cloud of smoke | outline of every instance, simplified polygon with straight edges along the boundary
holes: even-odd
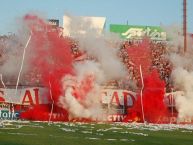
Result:
[[[74,63],[74,67],[77,77],[78,81],[81,81],[84,77],[86,75],[91,75],[95,76],[96,83],[99,84],[103,83],[105,79],[104,77],[104,73],[102,69],[99,67],[101,67],[99,63],[91,60],[90,61],[88,60],[83,62],[78,62]]]
[[[11,81],[15,82],[16,78],[17,78],[22,60],[22,56],[23,54],[24,48],[28,39],[31,34],[30,30],[28,27],[28,23],[30,23],[29,21],[25,21],[24,19],[19,17],[19,18],[16,19],[16,24],[17,28],[15,28],[16,30],[14,34],[10,35],[8,39],[6,40],[6,44],[4,48],[3,48],[4,50],[2,56],[3,54],[4,60],[1,66],[0,67],[1,73],[7,78],[11,78]],[[27,60],[28,56],[32,55],[33,53],[30,52],[31,53],[29,53],[27,53],[24,61],[24,65],[22,69],[22,73],[26,73],[27,72],[29,68],[29,64]],[[27,50],[29,52],[30,47],[31,47],[29,43],[29,47],[28,45]],[[20,81],[24,81],[26,80],[22,80]],[[21,77],[23,77],[22,75]]]
[[[4,60],[4,61],[0,67],[1,72],[3,75],[4,76],[9,77],[13,79],[15,79],[15,75],[16,77],[18,74],[22,59],[23,50],[27,41],[27,39],[24,43],[25,38],[23,41],[20,41],[19,37],[16,35],[9,38],[6,43],[8,43],[7,44],[4,49],[5,49],[4,53],[2,54],[5,59]],[[24,67],[23,70],[24,72],[26,69],[26,67]],[[28,36],[29,38],[29,35]]]
[[[87,56],[91,56],[94,57],[94,60],[89,60],[81,62],[75,62],[74,67],[76,78],[72,86],[68,87],[67,83],[64,82],[68,80],[64,75],[63,82],[64,93],[60,100],[60,104],[62,104],[64,108],[68,108],[71,115],[75,117],[79,117],[97,119],[102,119],[101,117],[103,113],[102,108],[100,101],[101,94],[101,90],[100,86],[107,81],[114,79],[119,79],[125,77],[125,69],[123,65],[118,57],[118,49],[114,48],[117,45],[119,45],[119,39],[115,36],[108,34],[99,34],[97,29],[93,28],[91,21],[85,21],[80,17],[71,17],[70,31],[70,35],[77,41],[79,45],[79,49],[83,52],[85,52]],[[116,45],[109,41],[109,37],[115,39]],[[74,96],[71,94],[77,94]]]
[[[74,68],[76,73],[76,77],[70,76],[69,75],[64,77],[62,82],[63,84],[63,90],[65,90],[63,95],[60,99],[60,105],[68,110],[71,117],[80,118],[100,119],[102,112],[102,107],[100,103],[100,83],[104,81],[103,74],[98,63],[91,61],[86,61],[84,62],[78,62],[74,64]]]
[[[181,28],[176,25],[171,25],[173,26],[168,27],[165,29],[170,40],[169,39],[169,44],[170,46],[168,50],[169,54],[168,55],[173,65],[172,78],[172,80],[176,89],[184,92],[183,95],[181,94],[175,96],[176,106],[179,113],[178,115],[179,119],[187,118],[188,117],[192,118],[193,116],[193,109],[192,105],[193,99],[193,68],[192,63],[193,61],[192,56],[193,52],[192,45],[192,38],[188,36],[188,50],[184,55],[183,52],[183,38],[181,30],[183,30]]]
[[[175,65],[174,69],[172,73],[172,77],[174,82],[174,86],[178,89],[183,91],[184,93],[184,95],[177,95],[175,99],[176,99],[176,104],[179,114],[179,118],[193,117],[193,109],[192,105],[193,99],[193,70],[191,65],[192,59],[185,55],[186,56],[180,56],[178,54],[176,58],[175,56],[175,60],[178,60],[172,63]]]
[[[80,89],[82,89],[80,85],[82,85],[81,82],[79,82],[73,83],[77,85],[69,86],[69,81],[67,87],[65,85],[65,91],[63,95],[63,96],[60,97],[60,104],[58,104],[68,110],[69,116],[71,118],[84,118],[96,120],[97,119],[102,119],[101,116],[103,113],[99,98],[100,94],[100,88],[95,84],[94,88],[88,92],[85,93],[81,92],[82,90]],[[83,93],[84,96],[79,96]],[[65,84],[64,80],[63,82],[63,86]],[[78,96],[77,96],[74,94],[78,93]],[[66,80],[66,79],[67,78],[63,79]],[[79,89],[81,90],[78,90]]]
[[[168,50],[171,53],[183,52],[183,44],[184,42],[183,37],[184,39],[183,35],[182,28],[180,25],[174,24],[172,24],[168,26],[162,25],[160,26],[162,27],[164,31],[166,31],[168,42],[169,46],[170,46]],[[192,43],[193,43],[193,39],[188,35],[187,38],[188,36],[187,40],[187,43],[189,50],[193,48]]]
[[[79,40],[81,48],[81,49],[85,50],[88,54],[89,55],[94,56],[98,60],[101,65],[101,69],[105,72],[104,73],[106,80],[117,79],[124,77],[125,73],[124,68],[119,59],[118,60],[117,52],[116,52],[118,49],[117,50],[108,46],[104,40],[104,38],[97,38],[93,39],[92,36],[89,36]]]
[[[98,35],[97,30],[88,27],[90,25],[85,25],[86,28],[83,28],[83,30],[87,33],[82,34],[80,33],[73,36],[72,37],[76,39],[79,43],[81,51],[85,51],[88,55],[88,56],[92,56],[97,59],[101,66],[101,68],[104,72],[104,73],[106,80],[117,79],[118,79],[125,76],[125,69],[123,66],[123,65],[118,57],[118,48],[115,48],[120,42],[114,34],[110,35],[110,33],[105,33],[99,34]],[[73,31],[73,32],[77,29],[72,29]],[[87,24],[90,22],[84,22]],[[112,40],[115,40],[113,43]],[[112,39],[111,40],[111,41],[108,40]]]
[[[161,26],[166,32],[169,45],[173,47],[170,47],[169,51],[172,52],[178,52],[183,50],[181,50],[183,47],[183,41],[182,30],[180,26],[176,24],[171,24],[173,25],[165,26],[163,25]]]

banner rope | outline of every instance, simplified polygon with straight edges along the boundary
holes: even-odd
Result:
[[[142,113],[144,124],[145,122],[144,112],[143,101],[143,94],[144,84],[142,70],[141,65],[139,66],[140,68],[140,73],[142,85],[140,93],[141,97],[140,96],[141,99],[141,103]]]
[[[23,51],[22,60],[19,72],[17,79],[15,91],[15,98],[17,93],[18,87],[18,85],[20,80],[20,76],[22,71],[25,58],[26,50],[26,49],[28,46],[31,39],[32,33],[32,31],[25,46]],[[14,113],[13,101],[12,103],[12,111],[11,109],[12,113]]]

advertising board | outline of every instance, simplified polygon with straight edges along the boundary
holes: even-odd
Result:
[[[166,32],[164,32],[162,28],[158,26],[146,26],[130,25],[123,25],[111,24],[110,27],[110,32],[113,32],[119,34],[121,38],[131,40],[140,40],[144,38],[145,36],[150,38],[152,40],[162,41],[166,41]]]
[[[54,27],[59,27],[59,20],[55,19],[48,19],[48,24]]]

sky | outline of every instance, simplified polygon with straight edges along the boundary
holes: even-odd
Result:
[[[0,35],[2,35],[14,32],[17,28],[18,24],[16,23],[17,19],[21,18],[25,15],[30,13],[34,13],[42,16],[48,19],[60,19],[60,24],[62,27],[62,21],[63,15],[67,13],[72,15],[79,16],[99,16],[106,17],[106,28],[107,32],[109,28],[109,24],[127,24],[127,20],[129,25],[159,26],[161,24],[167,26],[175,24],[182,26],[183,14],[182,12],[183,8],[182,4],[184,0],[0,0]],[[193,0],[187,0],[188,5],[187,6],[188,11],[187,12],[188,18],[187,16],[188,25],[187,25],[189,33],[193,33]]]

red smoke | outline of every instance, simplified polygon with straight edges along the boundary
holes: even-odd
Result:
[[[160,80],[160,78],[158,72],[155,70],[154,70],[145,78],[144,79],[144,86],[142,100],[144,113],[144,117],[145,121],[153,123],[163,123],[163,117],[167,117],[169,114],[169,113],[165,104],[164,103],[165,85],[164,81]],[[133,108],[128,110],[128,114],[130,114],[125,121],[129,120],[130,119],[134,121],[144,122],[143,118],[141,102],[141,97],[142,96],[138,95],[137,100]]]
[[[79,86],[75,87],[74,90],[73,96],[75,96],[77,100],[81,101],[81,100],[85,101],[86,98],[85,98],[89,91],[93,89],[94,85],[93,82],[94,84],[94,76],[90,75],[86,75],[88,76],[84,76],[86,77],[81,81]]]
[[[63,93],[61,81],[64,76],[69,74],[74,75],[73,65],[73,60],[71,52],[71,43],[69,39],[65,38],[59,36],[59,32],[57,30],[53,29],[45,22],[37,16],[30,15],[26,15],[24,19],[32,34],[32,38],[29,45],[29,48],[27,48],[27,53],[30,54],[28,60],[30,63],[30,67],[29,71],[35,70],[42,75],[42,84],[47,87],[51,89],[52,97],[51,97],[49,93],[44,96],[50,98],[50,103],[47,105],[36,105],[27,111],[21,114],[21,118],[25,119],[36,120],[43,120],[45,121],[50,119],[50,114],[52,106],[52,98],[54,103],[53,110],[53,116],[51,116],[51,121],[68,121],[68,111],[57,106],[59,98]],[[166,116],[168,115],[167,109],[163,101],[165,84],[160,79],[159,75],[156,70],[150,72],[151,63],[151,51],[149,45],[149,40],[145,39],[141,44],[132,46],[127,49],[129,56],[135,64],[135,68],[137,69],[139,75],[139,67],[141,64],[144,77],[143,101],[144,113],[144,117],[146,121],[150,122],[159,123],[159,117]],[[84,80],[80,84],[77,88],[75,86],[73,94],[80,103],[85,100],[85,97],[89,91],[93,88],[93,84],[95,76],[85,76]],[[125,121],[132,120],[143,121],[140,96],[138,98],[134,105],[133,109],[128,109],[128,115],[125,119]]]
[[[68,119],[68,112],[65,110],[56,106],[55,104],[54,109],[54,111],[51,116],[51,106],[52,108],[51,104],[49,105],[45,104],[47,105],[38,105],[32,106],[32,108],[28,110],[27,111],[22,113],[20,117],[22,119],[32,120],[47,121],[67,121]]]
[[[151,55],[150,42],[148,39],[144,39],[142,43],[137,45],[134,45],[126,49],[128,50],[128,54],[131,58],[135,65],[135,69],[137,69],[138,77],[140,77],[139,88],[139,92],[137,93],[140,94],[140,90],[142,89],[142,79],[141,81],[139,66],[141,65],[142,69],[142,73],[144,81],[144,86],[142,96],[142,103],[141,100],[141,96],[139,94],[138,96],[133,108],[129,109],[128,110],[128,114],[124,121],[129,122],[127,121],[131,121],[144,122],[143,118],[142,109],[142,105],[140,104],[143,104],[144,116],[145,121],[155,123],[162,123],[162,118],[168,116],[168,111],[166,106],[163,101],[164,101],[165,87],[165,82],[161,80],[157,70],[151,70],[152,60]]]
[[[47,88],[51,89],[51,93],[45,94],[44,98],[45,97],[49,98],[50,102],[48,105],[39,105],[37,104],[30,109],[25,112],[21,113],[21,118],[25,119],[34,120],[38,120],[47,121],[50,119],[52,104],[54,101],[53,110],[53,114],[51,117],[51,121],[68,121],[68,111],[58,106],[59,97],[63,94],[62,82],[62,78],[66,75],[75,75],[72,64],[73,64],[73,59],[71,51],[71,40],[68,38],[60,37],[58,29],[54,29],[41,19],[39,17],[31,15],[27,15],[23,18],[25,22],[29,28],[32,34],[32,38],[27,52],[31,54],[28,59],[30,63],[31,68],[38,71],[35,73],[40,73],[42,76],[42,84]],[[88,75],[82,80],[78,86],[74,86],[73,96],[75,96],[78,101],[84,105],[85,97],[89,91],[93,88],[94,76]]]
[[[144,38],[142,42],[138,44],[134,44],[128,47],[127,50],[129,57],[134,64],[135,64],[135,68],[139,74],[139,66],[141,65],[143,73],[144,76],[148,75],[150,67],[152,63],[151,52],[150,44],[150,40],[148,38]]]
[[[30,30],[32,34],[32,37],[29,46],[29,48],[27,48],[27,53],[30,53],[30,56],[28,58],[30,65],[31,71],[29,68],[29,72],[35,70],[42,75],[42,84],[47,87],[51,89],[53,101],[55,102],[54,108],[53,112],[62,113],[66,112],[64,113],[67,115],[66,111],[62,109],[58,109],[57,104],[60,95],[62,90],[61,86],[61,81],[63,76],[67,74],[71,74],[73,73],[71,52],[70,43],[69,39],[64,38],[59,36],[59,34],[58,30],[54,29],[53,29],[44,21],[38,17],[36,16],[30,15],[26,15],[24,18],[24,22],[26,23]],[[51,108],[51,104],[49,105],[37,105],[33,107],[33,108],[26,112],[21,114],[22,119],[23,118],[30,118],[36,120],[48,120],[49,116],[48,118]],[[43,97],[47,97],[51,99],[50,93]],[[50,100],[51,102],[52,104],[52,100]]]

